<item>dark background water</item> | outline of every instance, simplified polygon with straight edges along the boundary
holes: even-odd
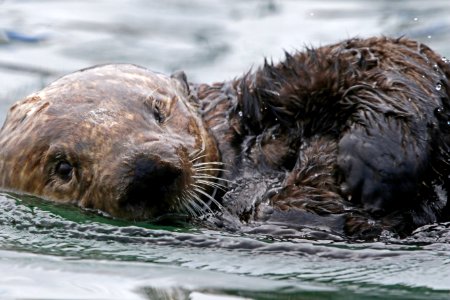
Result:
[[[450,299],[450,224],[426,226],[404,241],[387,237],[383,242],[351,244],[342,241],[312,240],[304,233],[280,235],[276,238],[262,234],[235,235],[198,228],[160,227],[144,223],[134,224],[106,219],[75,208],[46,203],[41,200],[0,194],[0,299],[292,299]],[[233,78],[258,65],[267,57],[276,61],[282,57],[284,50],[292,51],[308,46],[318,46],[356,36],[388,35],[415,38],[429,45],[444,56],[450,56],[450,1],[380,1],[322,0],[296,1],[232,0],[152,1],[140,0],[104,1],[10,0],[0,2],[0,121],[4,118],[10,104],[65,73],[96,64],[114,62],[126,62],[139,64],[164,73],[185,69],[190,80],[211,82]]]

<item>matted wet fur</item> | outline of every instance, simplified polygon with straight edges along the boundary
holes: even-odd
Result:
[[[217,217],[250,224],[273,223],[324,228],[335,233],[357,238],[373,238],[386,229],[404,236],[423,224],[448,220],[450,215],[448,197],[450,168],[449,145],[450,141],[449,62],[418,41],[383,38],[353,39],[336,44],[287,55],[282,62],[275,64],[267,62],[260,68],[232,81],[209,84],[188,84],[183,72],[169,77],[130,65],[106,65],[83,70],[61,78],[48,87],[13,106],[0,133],[0,184],[4,189],[28,193],[58,201],[68,201],[107,212],[114,216],[133,219],[152,218],[168,213],[184,212],[197,217],[214,210]]]

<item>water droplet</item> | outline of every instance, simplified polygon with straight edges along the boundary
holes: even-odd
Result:
[[[239,111],[238,114],[241,118],[243,115],[242,111]]]
[[[450,121],[447,121],[447,125],[449,125],[450,127]]]
[[[273,133],[271,137],[274,141],[276,138],[276,137]]]
[[[275,121],[278,121],[278,118],[275,118]]]
[[[444,111],[445,110],[441,107],[437,108],[437,110],[438,113],[443,113]]]
[[[437,91],[440,91],[442,89],[442,85],[439,83],[435,85],[437,86],[435,87]]]
[[[406,99],[410,102],[413,100],[410,98]]]
[[[420,19],[416,17],[412,20],[414,20],[416,22]]]
[[[433,37],[430,35],[428,35],[427,38],[430,39]]]

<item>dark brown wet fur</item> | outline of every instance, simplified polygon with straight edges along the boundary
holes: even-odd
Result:
[[[265,174],[282,173],[283,182],[275,195],[267,196],[266,202],[275,209],[263,217],[265,221],[302,223],[306,212],[321,217],[338,216],[341,221],[330,223],[331,230],[359,238],[377,236],[385,229],[404,235],[421,225],[450,219],[447,205],[450,175],[449,141],[450,119],[449,88],[450,64],[423,44],[406,39],[373,38],[369,39],[352,39],[337,44],[287,55],[278,65],[265,62],[263,67],[231,82],[196,86],[197,96],[203,104],[203,117],[217,139],[223,158],[231,167],[231,178],[241,176],[243,169]]]

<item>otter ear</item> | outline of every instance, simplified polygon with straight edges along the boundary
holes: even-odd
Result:
[[[175,72],[171,74],[171,78],[176,79],[181,85],[186,95],[188,95],[190,94],[189,83],[188,83],[186,74],[181,70],[177,71],[175,71]]]

